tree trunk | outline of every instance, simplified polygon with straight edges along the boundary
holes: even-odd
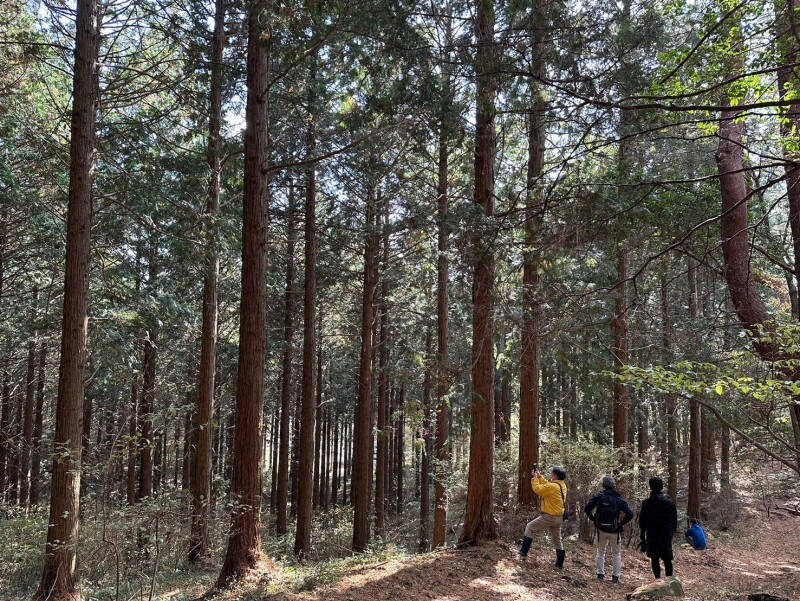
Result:
[[[789,358],[769,336],[776,326],[756,288],[750,265],[751,250],[748,235],[748,199],[750,195],[745,179],[742,140],[744,132],[744,122],[739,119],[741,112],[728,98],[723,98],[730,108],[722,111],[718,133],[719,141],[716,159],[719,174],[722,199],[722,218],[721,222],[723,259],[725,267],[725,276],[733,305],[741,324],[749,334],[756,352],[765,362]],[[799,173],[793,167],[787,174],[787,186],[790,193],[790,221],[795,249],[800,248],[800,232],[796,236],[795,225],[800,231],[800,206],[793,206],[793,198],[800,201],[800,194],[795,183]],[[731,28],[730,32],[733,62],[729,71],[735,74],[744,72],[743,43],[740,30]],[[800,402],[795,400],[789,406],[794,431],[795,447],[800,446]],[[796,53],[796,40],[791,40],[789,53]],[[796,112],[789,120],[789,126],[792,130],[792,118],[797,119],[800,109],[794,107]],[[786,374],[793,380],[799,378],[795,369]],[[800,453],[796,457],[797,468],[800,472]],[[790,74],[785,70],[781,78]]]
[[[617,243],[617,278],[614,316],[611,322],[611,327],[613,338],[612,351],[614,371],[620,373],[629,362],[628,284],[630,252],[626,235],[622,234]],[[628,442],[628,429],[630,405],[630,397],[627,385],[619,380],[615,380],[612,410],[613,440],[614,447],[622,449],[621,461],[624,466],[627,462],[627,453],[625,449]],[[618,190],[620,198],[629,202],[627,190],[623,184],[632,167],[629,136],[633,114],[630,110],[621,109],[618,130],[620,141],[618,151],[617,172],[620,183]],[[623,31],[632,27],[631,16],[631,0],[623,0],[621,22]],[[622,54],[620,60],[622,70],[626,67],[626,56]],[[624,52],[624,46],[620,42],[619,46]]]
[[[295,399],[292,423],[292,439],[293,443],[290,450],[290,489],[289,494],[291,506],[290,515],[293,517],[297,516],[298,506],[299,484],[299,464],[300,431],[302,396],[302,386],[298,390]]]
[[[800,7],[800,0],[775,0],[775,10],[776,40],[779,53],[778,80],[778,89],[781,100],[787,100],[787,95],[795,90],[800,82],[795,72],[795,66],[800,56],[800,44],[797,38],[797,12]],[[789,210],[789,221],[792,237],[794,261],[795,266],[800,265],[800,169],[797,164],[797,153],[794,141],[800,130],[800,105],[794,101],[785,109],[780,122],[780,128],[784,143],[783,152],[786,161],[785,165],[786,185]],[[795,311],[797,302],[797,282],[800,275],[796,269],[794,286],[793,315],[798,315]]]
[[[153,489],[156,494],[160,491],[163,472],[163,468],[162,464],[164,455],[163,450],[164,446],[163,445],[163,429],[158,429],[154,431],[154,457],[153,461],[154,465],[153,482]],[[101,412],[99,428],[102,430],[103,424],[103,415]],[[100,453],[100,449],[98,444],[98,457]]]
[[[343,472],[342,483],[342,505],[345,506],[348,504],[348,489],[347,484],[350,478],[351,474],[352,446],[352,427],[351,423],[346,423],[343,436],[343,452],[344,462],[342,472]],[[349,498],[352,499],[352,492]]]
[[[317,343],[315,330],[317,315],[316,260],[317,250],[316,227],[316,172],[313,164],[306,169],[305,217],[304,232],[304,291],[303,358],[301,387],[300,436],[298,447],[298,508],[294,553],[301,559],[307,558],[311,550],[311,532],[314,501],[314,473],[316,412],[316,388],[319,384],[316,380],[315,360]],[[310,157],[316,153],[315,115],[316,109],[316,55],[311,57],[308,92],[308,120],[306,134],[306,154]]]
[[[322,429],[323,440],[322,449],[322,463],[320,487],[320,507],[323,511],[327,511],[328,507],[329,490],[330,482],[330,443],[331,431],[330,432],[331,422],[330,407],[323,407],[324,425]],[[318,379],[319,387],[321,390],[321,379]]]
[[[789,219],[793,245],[796,280],[800,280],[800,271],[797,267],[800,263],[800,169],[797,164],[796,140],[800,127],[800,105],[794,101],[786,110],[785,119],[781,120],[781,132],[784,138],[784,149],[787,195],[789,207]],[[780,54],[780,64],[778,70],[779,95],[784,101],[787,94],[796,90],[800,82],[797,76],[795,66],[800,55],[800,41],[798,41],[798,27],[797,16],[800,0],[776,0],[775,6],[777,37]],[[789,407],[794,439],[794,447],[800,450],[800,400],[796,397]],[[793,306],[797,304],[797,286],[790,286],[790,292],[794,287]],[[800,451],[796,455],[797,466],[800,471]],[[798,377],[795,373],[793,379]]]
[[[202,326],[197,409],[197,444],[192,482],[192,522],[188,556],[191,562],[210,556],[210,537],[209,532],[212,465],[213,423],[218,315],[217,283],[220,265],[215,222],[219,206],[221,171],[221,162],[223,151],[221,134],[222,108],[223,65],[225,42],[225,0],[215,0],[214,30],[212,36],[211,70],[209,94],[209,128],[207,146],[207,161],[210,173],[208,185],[206,211],[209,219],[206,232],[207,245],[204,266]]]
[[[689,403],[690,409],[689,430],[689,463],[687,509],[687,518],[693,518],[700,519],[701,495],[700,479],[701,467],[701,441],[700,408],[699,401],[692,397]],[[689,301],[690,317],[693,322],[699,318],[699,306],[697,290],[697,275],[695,263],[689,258],[688,273],[690,297]]]
[[[539,366],[541,306],[538,299],[540,255],[537,249],[539,231],[543,221],[542,187],[539,181],[542,175],[544,160],[546,101],[538,82],[531,82],[534,89],[531,110],[528,115],[528,153],[526,187],[526,206],[524,234],[522,311],[523,315],[521,349],[518,471],[517,476],[517,502],[520,508],[532,508],[535,498],[530,483],[530,472],[539,462]],[[533,20],[530,32],[533,52],[534,70],[539,76],[544,75],[544,25],[541,19],[544,1],[537,0],[532,15]]]
[[[9,472],[7,469],[7,463],[10,459],[11,449],[10,431],[11,429],[11,409],[10,386],[10,375],[8,371],[4,371],[3,377],[2,394],[2,407],[0,411],[0,504],[4,501],[6,496]]]
[[[126,500],[128,505],[132,505],[137,502],[136,489],[137,478],[136,477],[136,467],[138,456],[138,440],[137,436],[138,430],[138,376],[134,376],[131,385],[131,399],[129,409],[129,426],[128,449],[126,480]]]
[[[672,393],[664,394],[663,405],[664,411],[663,422],[664,430],[662,434],[665,442],[667,469],[667,496],[674,501],[677,501],[677,470],[678,454],[676,402],[676,396]],[[668,364],[672,361],[673,343],[673,332],[669,309],[669,296],[667,276],[666,271],[661,274],[660,281],[662,320],[662,335],[664,363]]]
[[[193,411],[187,410],[183,416],[184,422],[184,430],[182,454],[182,476],[181,478],[182,490],[187,491],[192,489],[193,472],[192,459],[193,454],[192,449],[192,441],[194,437],[193,428]],[[187,392],[187,407],[191,402],[191,394]],[[222,427],[219,431],[222,432]]]
[[[365,550],[370,538],[369,514],[370,482],[370,466],[372,459],[371,437],[372,421],[372,373],[374,320],[375,316],[374,306],[378,275],[377,270],[378,241],[379,237],[376,226],[375,187],[370,187],[367,194],[365,231],[364,272],[362,299],[361,332],[362,337],[359,368],[358,395],[355,420],[351,492],[354,509],[353,540],[353,550],[359,552]]]
[[[342,432],[341,425],[337,414],[333,411],[333,438],[332,442],[333,446],[331,487],[330,504],[334,507],[338,505],[339,478],[340,466],[340,460]]]
[[[708,410],[702,408],[701,413],[701,444],[702,448],[701,455],[701,472],[700,476],[702,492],[706,493],[710,490],[711,484],[710,477],[712,471],[715,471],[716,461],[714,450],[715,442],[714,430]]]
[[[269,506],[271,514],[276,514],[278,470],[280,438],[279,429],[280,431],[281,413],[279,406],[273,413],[270,423],[270,431],[268,449],[270,460],[270,468],[269,466],[270,478]],[[287,462],[287,491],[288,489],[288,460]]]
[[[70,164],[70,179],[68,197],[66,258],[58,391],[57,396],[50,509],[42,577],[35,598],[50,601],[68,601],[79,600],[76,551],[78,540],[81,460],[82,407],[84,392],[84,375],[87,358],[88,289],[91,257],[90,242],[92,207],[92,181],[97,83],[97,62],[99,39],[98,12],[95,0],[77,0],[75,54],[71,119]]]
[[[268,248],[268,188],[264,171],[268,158],[268,103],[269,61],[263,25],[271,8],[268,2],[257,0],[251,4],[248,21],[247,66],[247,89],[245,147],[242,276],[240,313],[239,348],[232,475],[230,496],[237,509],[233,512],[226,554],[215,588],[222,588],[232,580],[240,578],[262,559],[260,513],[262,490],[262,436],[266,319],[267,264]]]
[[[178,478],[181,473],[182,461],[182,435],[183,425],[180,416],[176,416],[174,424],[173,453],[173,477],[172,486],[173,490],[180,490],[178,486]]]
[[[451,83],[449,75],[444,80],[446,90],[440,123],[438,158],[437,205],[437,290],[436,294],[437,310],[437,339],[436,438],[435,503],[432,542],[434,548],[444,547],[446,540],[446,524],[449,500],[448,492],[445,485],[451,454],[450,449],[449,432],[450,408],[447,396],[449,388],[448,357],[448,289],[449,271],[447,254],[449,245],[449,228],[448,221],[449,187],[448,178],[449,144],[451,129],[449,117],[452,102]],[[448,19],[448,32],[452,31]]]
[[[28,341],[28,347],[25,400],[24,404],[20,464],[20,489],[19,504],[26,512],[30,505],[31,452],[33,444],[33,434],[35,419],[35,385],[36,342],[33,338]]]
[[[383,212],[382,257],[380,295],[379,311],[380,315],[379,338],[379,373],[377,403],[377,440],[375,482],[375,529],[377,537],[383,538],[385,534],[385,523],[387,507],[386,484],[386,475],[388,454],[387,441],[387,416],[389,391],[388,386],[388,365],[389,361],[388,336],[388,281],[387,277],[389,253],[388,214],[388,201]]]
[[[637,453],[640,458],[643,458],[650,448],[649,433],[649,411],[647,405],[643,404],[641,408],[640,419],[637,437]]]
[[[619,373],[628,363],[628,321],[627,317],[629,252],[627,243],[621,243],[617,251],[617,291],[615,303],[615,315],[612,321],[612,328],[614,339],[612,351],[615,371]],[[626,446],[628,439],[628,430],[629,408],[630,399],[627,385],[617,380],[614,384],[613,419],[613,443],[615,447],[622,448]]]
[[[492,248],[492,235],[488,223],[493,214],[495,134],[494,122],[496,85],[493,78],[494,60],[494,0],[476,0],[476,29],[477,45],[476,68],[477,79],[476,102],[476,126],[474,202],[484,218],[473,236],[471,252],[473,269],[472,374],[471,430],[468,484],[463,533],[460,538],[460,544],[473,544],[497,537],[493,511],[492,490],[494,478],[493,419],[494,407],[493,384],[493,324],[494,252]]]
[[[153,420],[155,408],[155,386],[158,326],[154,315],[149,315],[151,324],[148,330],[148,335],[144,342],[142,399],[140,407],[141,436],[140,443],[140,473],[138,499],[143,499],[151,497],[153,493],[153,479],[155,435],[153,424]],[[148,260],[148,284],[151,294],[155,294],[157,273],[156,258],[157,252],[155,242],[151,242]]]
[[[721,424],[720,431],[720,482],[721,492],[728,495],[731,493],[730,478],[730,449],[731,441],[730,430],[728,426]]]
[[[397,419],[396,415],[397,395],[397,390],[392,381],[388,382],[389,392],[387,415],[386,444],[387,448],[386,467],[384,483],[386,498],[386,508],[387,516],[396,513],[396,488],[395,484],[396,466],[396,429]]]
[[[315,400],[315,405],[314,444],[313,482],[312,493],[312,508],[316,510],[319,506],[320,492],[320,487],[321,459],[320,455],[321,441],[321,429],[323,420],[322,407]]]
[[[31,506],[38,504],[39,500],[41,467],[41,443],[43,432],[43,425],[45,377],[47,349],[47,343],[43,340],[41,344],[39,356],[35,418],[33,436],[30,499]],[[2,488],[2,476],[0,476],[0,491]]]
[[[419,548],[420,552],[427,552],[430,543],[428,535],[430,516],[430,428],[431,394],[432,336],[430,325],[426,329],[426,345],[425,368],[423,383],[423,408],[422,431],[423,444],[421,449],[420,484],[420,527]]]
[[[288,507],[289,463],[289,437],[291,402],[292,369],[294,326],[294,316],[296,299],[295,264],[295,248],[296,236],[294,186],[290,182],[289,203],[287,213],[287,248],[284,331],[283,365],[281,381],[280,429],[279,451],[275,497],[276,513],[276,534],[281,535],[288,533],[287,514]]]
[[[10,433],[11,444],[9,460],[7,470],[9,474],[9,503],[12,505],[17,505],[19,501],[19,487],[20,449],[19,443],[22,436],[23,407],[24,405],[23,398],[18,388],[15,387],[15,391],[12,397],[12,406],[14,410],[14,416],[11,422],[12,426]]]
[[[397,408],[398,416],[396,430],[396,452],[395,456],[396,490],[396,513],[399,515],[403,513],[404,507],[404,466],[405,450],[404,446],[405,434],[405,397],[405,387],[401,384],[398,392],[397,401]]]

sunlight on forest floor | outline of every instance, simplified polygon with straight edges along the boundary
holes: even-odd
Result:
[[[553,553],[545,538],[535,540],[528,562],[517,562],[512,541],[498,541],[459,551],[450,549],[422,555],[408,554],[392,544],[377,544],[366,554],[301,564],[279,559],[250,574],[245,581],[216,597],[220,601],[468,601],[510,600],[524,601],[577,600],[619,600],[637,587],[652,580],[647,558],[630,547],[624,550],[622,584],[596,581],[593,546],[567,539],[567,563],[563,572],[553,570]],[[710,548],[701,554],[676,543],[675,573],[684,583],[687,601],[717,601],[747,598],[747,593],[764,592],[799,601],[800,553],[797,545],[800,517],[773,511],[769,517],[752,504],[744,508],[733,532],[711,532]],[[219,567],[213,560],[200,567],[190,567],[181,560],[165,562],[155,582],[154,599],[188,601],[205,593],[216,577]],[[19,546],[34,525],[19,519],[0,523],[0,534],[9,535],[11,543],[0,550],[0,560],[21,561],[31,550]],[[84,588],[86,601],[115,599],[113,588],[94,588],[95,582],[88,578]],[[144,601],[149,595],[149,580],[121,597]],[[22,592],[13,586],[15,596],[3,592],[2,601],[27,599],[32,591]],[[30,565],[30,586],[34,585],[37,566]],[[3,580],[9,573],[0,573],[0,590],[9,591]],[[83,571],[91,577],[93,567],[87,561]]]

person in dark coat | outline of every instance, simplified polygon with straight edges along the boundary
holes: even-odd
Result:
[[[650,496],[643,501],[639,517],[641,544],[640,548],[651,560],[651,566],[655,578],[661,578],[661,570],[659,560],[663,561],[666,576],[673,576],[673,554],[672,541],[678,525],[677,512],[675,504],[663,494],[663,481],[656,476],[649,479]]]
[[[595,524],[596,562],[597,578],[602,581],[605,577],[604,568],[606,549],[611,548],[613,558],[612,567],[612,583],[618,583],[621,575],[622,559],[621,536],[624,526],[633,519],[634,515],[628,504],[616,489],[616,483],[614,478],[610,476],[604,476],[601,481],[602,491],[594,495],[584,507],[584,511],[591,522]],[[625,516],[620,519],[621,513]]]

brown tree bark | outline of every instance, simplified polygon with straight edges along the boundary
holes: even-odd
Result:
[[[163,444],[164,438],[163,429],[159,428],[154,431],[153,476],[153,487],[154,493],[158,493],[161,488],[163,472],[164,445]],[[101,412],[100,417],[100,431],[103,426],[103,415]],[[101,451],[98,444],[97,451],[98,457]]]
[[[429,325],[426,329],[426,345],[425,368],[423,382],[423,403],[422,434],[423,444],[421,449],[420,468],[420,514],[419,519],[420,525],[419,548],[420,552],[428,551],[430,543],[428,534],[430,518],[430,439],[431,386],[432,348],[432,333]]]
[[[384,481],[386,496],[387,516],[396,513],[396,457],[397,453],[396,436],[396,430],[397,418],[396,414],[397,400],[397,390],[393,382],[389,381],[389,396],[387,414],[387,427],[386,431],[387,441],[387,455],[386,472]]]
[[[667,475],[667,496],[673,500],[677,501],[677,464],[678,458],[676,400],[675,394],[668,393],[664,395],[662,404],[664,413],[663,420],[664,431],[662,435],[664,439],[666,451]],[[673,332],[669,308],[669,296],[667,274],[665,270],[660,277],[660,284],[662,319],[662,341],[664,361],[666,365],[672,361],[673,343]]]
[[[777,71],[779,96],[784,101],[788,95],[796,91],[800,82],[795,72],[797,62],[800,57],[800,43],[798,39],[798,27],[797,12],[800,7],[800,0],[775,0],[775,17],[776,43],[779,54],[779,65]],[[800,264],[800,169],[797,164],[795,145],[791,143],[793,138],[797,136],[800,129],[800,104],[791,102],[786,109],[780,122],[781,134],[784,140],[784,149],[786,184],[789,209],[789,221],[792,238],[795,265]],[[796,269],[795,282],[800,277]]]
[[[332,464],[331,485],[330,504],[334,507],[338,505],[338,496],[340,476],[340,464],[342,431],[340,422],[338,418],[338,414],[332,410],[333,414]]]
[[[383,538],[385,534],[385,524],[387,509],[387,499],[386,492],[388,451],[387,444],[387,415],[389,398],[388,377],[389,352],[388,345],[388,296],[389,292],[387,275],[389,258],[388,207],[387,201],[382,212],[383,232],[381,239],[381,248],[382,256],[379,310],[379,367],[377,403],[377,431],[375,485],[375,532],[377,537]]]
[[[710,421],[710,416],[707,410],[701,408],[701,462],[700,475],[701,489],[704,493],[708,493],[710,489],[710,475],[715,462],[714,451],[714,436],[713,427]]]
[[[317,343],[315,330],[317,317],[316,260],[317,249],[316,228],[316,168],[312,163],[306,170],[304,241],[305,264],[304,268],[303,335],[303,353],[300,416],[300,437],[298,441],[298,479],[297,524],[294,548],[295,555],[301,559],[306,559],[311,550],[311,535],[314,494],[315,427],[317,411],[315,393],[317,386],[315,364]],[[308,121],[306,133],[306,153],[310,158],[316,151],[315,109],[316,105],[316,55],[311,60],[308,93]]]
[[[748,235],[748,200],[750,196],[744,174],[743,145],[744,121],[738,120],[742,113],[728,98],[723,98],[730,108],[722,111],[718,133],[719,141],[716,155],[722,198],[722,216],[721,225],[724,272],[733,305],[740,322],[751,337],[751,341],[758,355],[766,362],[789,358],[777,343],[762,334],[772,332],[776,326],[756,288],[750,265],[751,250]],[[730,71],[735,74],[744,72],[744,48],[740,30],[731,28],[730,33],[732,49]],[[800,403],[796,400],[788,406],[794,428],[796,445],[800,445]],[[798,377],[797,370],[792,370],[786,375],[795,381]],[[792,225],[792,200],[790,196],[790,221]],[[800,470],[800,453],[796,458],[797,469]],[[789,177],[789,190],[794,190],[794,185]],[[799,244],[792,230],[794,243]],[[790,45],[795,46],[796,40]]]
[[[331,407],[326,407],[323,412],[325,419],[325,425],[323,429],[324,442],[323,447],[322,477],[320,497],[321,496],[320,504],[323,511],[327,511],[329,506],[330,490],[330,470],[331,448]],[[321,390],[321,378],[317,378],[320,383],[319,387]]]
[[[649,411],[647,405],[642,404],[640,411],[640,417],[637,435],[637,456],[643,458],[650,448],[649,433]]]
[[[399,515],[403,513],[405,496],[404,483],[405,451],[405,387],[402,383],[397,393],[397,404],[396,409],[398,413],[395,438],[396,445],[394,470],[396,475],[396,513]]]
[[[496,85],[493,78],[494,62],[494,0],[476,0],[476,31],[477,45],[476,68],[477,79],[476,102],[476,125],[474,202],[484,221],[477,229],[471,242],[471,261],[473,266],[472,375],[471,425],[468,486],[463,530],[460,539],[460,544],[473,544],[496,537],[492,492],[494,478],[493,419],[494,407],[493,384],[493,325],[494,253],[488,224],[493,214],[495,135],[494,125]]]
[[[290,489],[289,494],[291,507],[290,516],[297,516],[298,505],[299,473],[299,456],[300,434],[300,428],[302,404],[302,385],[296,393],[292,421],[292,442],[290,452]]]
[[[11,419],[10,378],[9,371],[4,371],[2,389],[2,406],[0,410],[0,503],[4,502],[7,490],[8,476],[7,463],[9,459],[11,450],[10,429]]]
[[[627,238],[627,232],[623,232],[618,241],[616,250],[617,274],[616,292],[614,316],[611,322],[611,327],[613,339],[612,352],[614,371],[618,373],[628,364],[629,358],[628,285],[630,253]],[[624,466],[627,462],[627,454],[624,450],[628,442],[628,434],[630,403],[630,397],[628,386],[620,380],[615,380],[612,410],[613,442],[614,447],[623,449],[621,460]],[[629,136],[633,114],[630,110],[622,109],[620,115],[620,122],[618,127],[620,140],[618,151],[617,173],[620,181],[619,196],[624,199],[628,195],[626,189],[622,183],[631,169],[631,144]],[[624,29],[631,27],[631,0],[623,0],[621,21]],[[623,54],[620,58],[623,68],[627,62]]]
[[[780,53],[778,76],[779,94],[782,100],[786,100],[787,94],[795,93],[800,86],[800,78],[798,78],[795,65],[800,57],[800,49],[798,13],[800,6],[800,0],[776,0],[775,4],[777,45]],[[786,110],[785,119],[781,119],[781,133],[784,139],[784,149],[787,195],[789,207],[789,219],[794,253],[795,279],[800,280],[800,237],[800,170],[797,159],[796,142],[800,126],[800,104],[793,102]],[[795,448],[800,449],[800,398],[795,398],[789,409],[793,430]],[[796,453],[796,463],[800,470],[800,453]],[[794,379],[800,377],[794,374]]]
[[[30,505],[31,452],[33,445],[33,433],[35,421],[35,386],[36,340],[32,337],[28,342],[28,347],[25,396],[20,459],[19,484],[20,491],[19,504],[26,512]]]
[[[19,501],[20,442],[22,435],[23,407],[24,406],[23,397],[18,387],[15,387],[12,396],[13,417],[11,421],[10,438],[10,451],[7,468],[8,478],[9,476],[8,493],[9,504],[13,505],[17,505]]]
[[[183,417],[184,422],[182,446],[181,483],[182,490],[187,491],[191,490],[193,477],[192,475],[193,469],[191,460],[193,455],[192,448],[193,431],[192,427],[193,423],[193,412],[190,410],[186,410]],[[191,402],[191,394],[187,391],[187,407]]]
[[[619,373],[628,363],[629,359],[628,320],[627,316],[628,304],[628,287],[629,253],[627,243],[621,243],[617,250],[617,277],[615,307],[615,315],[612,321],[612,329],[614,340],[612,350],[615,371]],[[627,445],[630,397],[627,385],[615,379],[614,388],[613,413],[613,445],[618,448],[623,448]]]
[[[689,464],[687,506],[687,518],[701,519],[701,488],[700,484],[701,462],[701,438],[700,403],[693,397],[690,401],[689,438]],[[697,272],[695,264],[689,258],[688,272],[690,299],[689,298],[690,317],[693,322],[699,318],[699,301],[697,283]]]
[[[533,89],[532,105],[528,117],[528,153],[526,183],[526,199],[524,233],[522,314],[523,318],[521,339],[519,433],[517,488],[517,503],[522,508],[531,507],[536,499],[530,484],[530,472],[539,462],[539,409],[540,335],[541,307],[538,297],[541,258],[537,247],[539,243],[539,230],[543,222],[544,206],[540,181],[543,172],[545,143],[545,123],[546,101],[538,82],[530,82]],[[544,0],[536,0],[531,16],[530,36],[532,50],[533,71],[541,78],[545,73],[545,26],[543,18]]]
[[[245,151],[242,272],[238,363],[231,489],[231,501],[235,504],[224,562],[215,586],[220,588],[241,577],[262,560],[260,511],[262,491],[262,434],[265,349],[268,234],[268,212],[269,204],[267,182],[264,172],[268,159],[268,88],[269,76],[268,33],[263,29],[271,6],[266,0],[255,0],[249,5],[247,55],[247,85]]]
[[[730,430],[728,426],[721,424],[720,431],[720,486],[722,494],[731,494],[730,475],[730,451],[731,439]]]
[[[182,418],[177,416],[174,423],[173,454],[173,479],[172,486],[173,490],[182,490],[178,484],[178,479],[182,474],[182,450],[183,428]]]
[[[376,225],[375,188],[371,185],[367,192],[365,230],[364,270],[361,323],[361,345],[358,384],[358,392],[354,433],[351,493],[354,509],[353,540],[353,550],[359,552],[365,550],[370,538],[369,513],[370,490],[371,486],[370,477],[372,457],[371,439],[372,419],[372,374],[374,317],[375,296],[378,280],[378,270],[377,265],[379,236]]]
[[[270,423],[270,430],[268,447],[268,451],[270,459],[270,468],[269,466],[270,478],[269,505],[271,515],[276,514],[278,470],[280,438],[279,429],[280,431],[281,412],[279,407],[278,410],[274,411]],[[287,490],[288,488],[288,464],[287,466]]]
[[[30,490],[30,503],[32,506],[38,504],[39,500],[41,468],[41,441],[43,432],[44,396],[47,349],[47,342],[43,340],[40,347],[39,356],[36,401],[35,420],[34,425],[32,447],[31,485]],[[0,490],[2,486],[2,477],[0,477]]]
[[[223,142],[220,134],[222,117],[223,62],[225,43],[225,0],[215,0],[214,25],[212,36],[211,68],[209,94],[209,127],[207,145],[207,162],[209,169],[206,208],[208,219],[206,230],[206,248],[204,263],[202,325],[197,408],[197,425],[195,458],[192,482],[192,517],[188,556],[191,562],[210,556],[210,536],[209,532],[212,467],[213,423],[218,317],[217,283],[220,265],[215,222],[219,206]]]
[[[443,116],[439,136],[439,160],[436,210],[437,234],[436,295],[436,348],[437,352],[436,377],[436,459],[437,465],[434,477],[433,548],[437,549],[445,545],[447,514],[449,499],[446,483],[448,468],[450,461],[450,405],[446,395],[449,389],[448,358],[448,288],[449,270],[447,256],[450,236],[448,224],[448,210],[449,188],[448,183],[449,141],[445,118]]]
[[[275,504],[276,508],[276,534],[281,535],[288,533],[288,524],[289,446],[293,347],[294,331],[294,316],[297,292],[295,278],[295,248],[296,238],[294,186],[290,183],[289,202],[287,213],[287,252],[285,302],[283,366],[281,381],[281,394],[278,460]]]
[[[129,427],[128,448],[126,482],[126,500],[128,505],[132,505],[137,502],[136,487],[137,480],[136,475],[136,468],[138,457],[138,390],[138,376],[134,376],[131,383],[131,399],[129,409]]]
[[[321,404],[315,403],[316,410],[315,414],[314,437],[314,457],[313,468],[312,507],[315,511],[319,507],[320,491],[321,458],[320,453],[322,438],[321,432],[323,420],[323,414]]]
[[[142,399],[140,405],[140,465],[138,499],[150,498],[153,494],[154,449],[156,441],[153,421],[155,409],[155,388],[158,328],[155,322],[155,316],[149,316],[151,323],[148,329],[147,337],[144,341],[143,368]],[[157,274],[157,250],[155,246],[155,242],[151,242],[148,258],[148,284],[151,294],[155,294]]]
[[[66,254],[61,343],[49,519],[42,575],[35,599],[53,601],[75,601],[80,599],[76,558],[78,537],[80,493],[82,413],[84,389],[84,375],[87,358],[88,290],[91,254],[92,180],[97,94],[97,61],[99,41],[98,9],[95,0],[77,0],[71,129]]]
[[[448,172],[450,131],[451,129],[449,115],[452,103],[450,74],[444,80],[446,91],[440,121],[438,150],[437,199],[437,289],[436,293],[437,313],[437,357],[436,388],[436,451],[437,467],[434,475],[435,485],[435,502],[432,541],[433,548],[444,547],[446,540],[446,524],[449,501],[449,495],[445,484],[451,454],[449,436],[450,406],[447,398],[449,383],[448,363],[449,359],[448,338],[449,323],[448,314],[448,294],[449,268],[448,264],[449,232],[448,216],[449,208],[449,191]],[[448,31],[452,37],[450,23],[448,19]]]
[[[343,437],[343,459],[344,457],[342,472],[343,472],[342,483],[342,505],[345,506],[352,500],[352,494],[348,498],[348,488],[347,484],[350,479],[351,475],[352,449],[352,423],[348,422],[345,425]]]

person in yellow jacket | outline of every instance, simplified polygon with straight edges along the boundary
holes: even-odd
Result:
[[[562,467],[553,467],[551,473],[551,477],[549,483],[538,470],[533,469],[531,484],[534,492],[542,498],[541,507],[541,515],[529,522],[526,526],[522,544],[518,552],[519,559],[526,558],[532,543],[534,532],[548,530],[556,553],[556,561],[555,566],[558,570],[563,568],[565,557],[561,533],[567,492],[567,488],[565,483],[566,473]]]

